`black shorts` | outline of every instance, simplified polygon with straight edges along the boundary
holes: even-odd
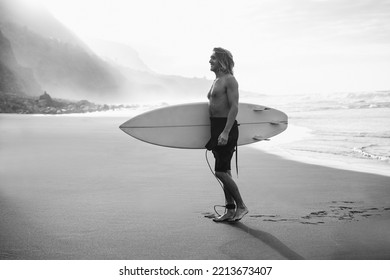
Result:
[[[233,126],[229,134],[228,141],[226,145],[218,145],[218,139],[220,135],[224,129],[228,118],[210,118],[211,130],[211,137],[205,147],[213,152],[215,159],[215,171],[226,172],[231,170],[231,160],[236,148],[239,134],[237,121],[235,121]]]

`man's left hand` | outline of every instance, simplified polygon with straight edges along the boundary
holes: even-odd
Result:
[[[228,140],[228,133],[224,132],[222,132],[219,137],[218,140],[218,145],[222,146],[227,144]]]

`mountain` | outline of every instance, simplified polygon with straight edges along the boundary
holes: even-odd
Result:
[[[10,92],[18,94],[22,94],[28,92],[35,94],[39,94],[42,90],[39,85],[34,78],[33,71],[30,69],[19,65],[16,60],[10,43],[0,30],[0,92]]]
[[[154,103],[165,102],[172,103],[198,101],[205,99],[212,82],[203,78],[188,78],[180,76],[170,75],[163,75],[151,72],[140,71],[134,70],[130,68],[116,65],[117,67],[122,74],[122,75],[126,77],[128,81],[128,92],[132,94],[129,96],[124,95],[122,99],[126,101],[132,100],[136,102],[147,103]]]
[[[62,42],[81,47],[83,49],[88,51],[88,46],[71,31],[67,28],[52,15],[41,5],[35,1],[25,0],[0,0],[0,23],[12,23],[24,27],[45,38],[54,38]]]
[[[104,40],[93,38],[86,38],[85,41],[89,48],[90,48],[100,57],[108,62],[115,64],[122,67],[127,67],[133,70],[144,72],[153,72],[143,61],[136,50],[130,46],[126,44]]]
[[[45,91],[55,98],[74,99],[87,99],[94,102],[117,103],[124,103],[140,102],[147,103],[192,101],[193,100],[204,100],[212,82],[205,79],[157,74],[145,64],[134,49],[127,45],[110,42],[84,42],[50,14],[47,10],[36,3],[32,4],[27,0],[0,0],[0,30],[1,34],[0,63],[0,90],[9,93],[26,94],[32,96],[39,96]]]
[[[121,43],[88,38],[85,42],[91,49],[109,64],[120,72],[126,79],[126,92],[121,95],[120,99],[125,102],[130,102],[130,101],[147,103],[151,102],[155,103],[162,102],[184,102],[204,100],[212,83],[211,81],[201,78],[190,78],[174,75],[165,75],[157,73],[148,67],[143,61],[136,50],[128,45]]]
[[[85,99],[83,98],[102,99],[118,95],[126,81],[116,69],[114,69],[92,52],[85,44],[56,20],[44,9],[38,6],[31,9],[23,9],[23,2],[19,0],[0,0],[0,29],[3,35],[10,43],[12,51],[18,64],[26,69],[30,69],[32,75],[43,90],[47,91],[58,97]],[[30,90],[27,86],[25,93],[31,95],[37,95],[43,93]],[[22,74],[14,71],[14,76]]]

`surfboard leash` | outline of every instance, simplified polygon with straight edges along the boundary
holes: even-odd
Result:
[[[206,149],[205,155],[206,161],[211,172],[221,187],[224,192],[224,187],[222,182],[218,178],[212,168],[210,163],[208,159],[208,150]],[[219,216],[221,216],[221,214],[215,209],[218,207],[225,208],[225,212],[226,214],[226,210],[230,207],[227,205],[214,205],[214,209],[215,213]],[[237,153],[236,155],[236,165],[237,163]],[[237,152],[237,146],[236,148],[236,154]],[[237,177],[238,175],[238,169],[237,171]],[[227,203],[225,200],[225,204]]]
[[[206,149],[205,155],[206,161],[211,172],[217,181],[220,185],[222,189],[224,189],[223,184],[218,178],[212,168],[208,159],[207,152],[208,154],[208,150]]]

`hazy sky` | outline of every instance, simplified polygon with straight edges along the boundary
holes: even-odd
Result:
[[[155,72],[193,77],[206,77],[211,79],[215,76],[209,70],[208,60],[214,46],[224,47],[232,51],[236,64],[235,73],[241,88],[262,93],[283,93],[333,91],[357,91],[390,89],[390,0],[199,0],[34,0],[41,2],[61,21],[81,38],[98,38],[125,43],[136,49],[146,64]]]

